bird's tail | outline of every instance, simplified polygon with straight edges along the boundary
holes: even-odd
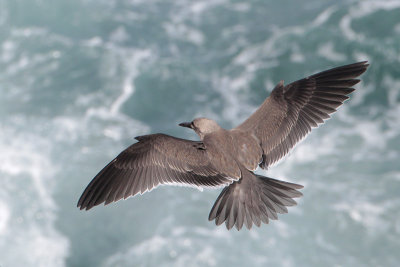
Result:
[[[222,191],[211,210],[209,217],[210,221],[215,219],[216,225],[221,225],[224,221],[229,230],[235,225],[239,231],[242,227],[244,223],[249,230],[253,223],[259,227],[262,222],[268,224],[270,219],[274,220],[278,219],[277,213],[288,213],[286,206],[293,206],[297,204],[292,198],[302,197],[302,193],[296,190],[304,187],[302,185],[285,182],[255,174],[245,170],[242,178],[238,181],[231,184]]]

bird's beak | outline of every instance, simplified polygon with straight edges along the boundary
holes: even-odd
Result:
[[[192,128],[192,123],[190,122],[182,122],[184,123],[180,123],[179,126],[190,128]]]

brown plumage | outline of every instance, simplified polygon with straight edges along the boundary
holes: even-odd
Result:
[[[191,128],[199,135],[201,141],[184,140],[163,134],[155,134],[137,137],[138,142],[132,145],[122,152],[96,175],[84,191],[78,203],[78,208],[87,210],[102,203],[106,204],[149,191],[161,184],[183,185],[201,188],[211,188],[224,187],[209,215],[209,220],[214,220],[218,226],[224,222],[229,230],[235,225],[239,231],[244,223],[249,230],[253,224],[260,226],[261,222],[267,223],[278,218],[276,213],[287,213],[287,207],[297,204],[293,199],[303,195],[297,190],[304,186],[277,180],[252,173],[259,165],[264,170],[286,155],[293,146],[301,140],[315,127],[324,122],[348,98],[348,94],[354,91],[352,87],[361,80],[355,79],[367,70],[368,62],[359,62],[318,73],[284,86],[283,82],[279,83],[260,107],[245,121],[236,128],[229,130],[221,128],[215,121],[205,118],[198,118],[189,123],[181,123],[180,126]]]

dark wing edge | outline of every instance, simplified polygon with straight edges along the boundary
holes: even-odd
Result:
[[[85,189],[79,200],[77,205],[81,210],[84,209],[88,210],[102,203],[108,204],[113,202],[150,191],[160,185],[180,185],[198,188],[215,188],[228,185],[235,180],[220,173],[213,168],[208,158],[201,142],[192,141],[178,138],[162,134],[154,134],[137,137],[138,142],[132,145],[123,151],[97,174]]]
[[[285,86],[280,82],[271,93],[270,97],[267,98],[262,105],[251,117],[238,127],[240,130],[253,132],[259,138],[263,151],[263,158],[260,164],[260,168],[267,168],[281,159],[314,128],[325,122],[330,116],[333,113],[349,98],[348,95],[356,89],[351,87],[360,82],[360,80],[356,78],[366,71],[369,65],[364,61],[335,68],[315,74],[306,78],[296,81]]]

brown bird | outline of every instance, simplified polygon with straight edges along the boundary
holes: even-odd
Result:
[[[278,218],[276,213],[288,213],[286,206],[292,206],[297,203],[292,199],[303,195],[298,191],[303,186],[266,177],[253,173],[259,165],[264,170],[282,158],[315,127],[324,122],[348,97],[347,95],[354,91],[352,87],[361,80],[355,79],[367,70],[368,64],[364,61],[324,71],[286,85],[282,81],[276,85],[270,95],[250,117],[237,127],[230,130],[223,129],[213,120],[206,118],[198,118],[178,125],[192,129],[200,136],[200,141],[192,141],[161,134],[154,134],[136,137],[138,141],[123,151],[96,175],[84,191],[78,202],[78,208],[87,210],[102,203],[108,204],[138,194],[142,194],[162,184],[181,185],[203,188],[211,188],[224,187],[211,210],[209,220],[214,220],[218,226],[224,222],[229,230],[235,225],[239,231],[244,223],[249,230],[253,223],[258,226]]]

